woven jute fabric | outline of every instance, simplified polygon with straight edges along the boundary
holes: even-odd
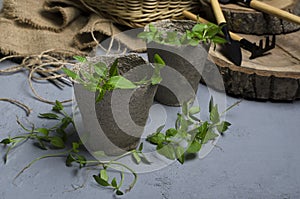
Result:
[[[76,55],[87,55],[97,43],[90,34],[97,35],[97,40],[101,41],[107,37],[122,31],[110,21],[101,16],[88,11],[79,1],[65,0],[3,0],[3,8],[0,15],[0,51],[2,55],[19,55],[30,56],[34,54],[38,54],[42,52],[52,50],[54,55],[69,57]],[[123,40],[122,43],[131,45],[135,42]]]

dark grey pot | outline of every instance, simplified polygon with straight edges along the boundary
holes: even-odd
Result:
[[[95,99],[97,95],[88,91],[81,85],[75,83],[75,95],[83,120],[84,125],[90,130],[83,136],[85,140],[85,145],[91,152],[103,151],[108,155],[118,155],[136,148],[139,142],[148,118],[149,110],[152,104],[157,87],[149,84],[141,86],[136,89],[117,89],[111,92],[107,92],[103,100],[95,104]],[[119,63],[118,67],[121,75],[134,82],[140,81],[146,77],[150,79],[153,73],[153,67],[145,62],[141,57],[135,54],[128,55],[119,57]],[[108,65],[112,64],[116,58],[115,56],[103,56],[95,58],[91,61],[96,63],[100,61],[105,63]],[[82,110],[85,106],[90,108]],[[86,99],[86,97],[94,99]],[[97,122],[94,120],[96,116]],[[94,128],[90,127],[94,125]]]
[[[193,101],[196,95],[202,72],[204,68],[210,44],[200,44],[196,47],[190,46],[178,46],[163,44],[152,42],[147,45],[147,51],[149,62],[154,63],[154,54],[159,54],[166,63],[167,66],[161,72],[163,80],[158,87],[157,92],[155,96],[155,100],[163,104],[171,106],[180,106],[184,102]],[[182,34],[187,30],[191,30],[195,23],[194,21],[186,20],[164,20],[152,24],[159,30],[168,31],[176,31]],[[148,26],[144,29],[147,30]]]

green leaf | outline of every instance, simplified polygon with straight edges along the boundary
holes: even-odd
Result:
[[[179,37],[177,32],[167,32],[166,44],[167,43],[175,45],[180,45],[180,42]]]
[[[140,164],[141,160],[141,158],[137,152],[135,150],[132,154],[133,157],[137,164]]]
[[[84,70],[80,70],[80,73],[85,81],[86,80],[93,82],[94,82],[98,81],[94,78],[93,74],[90,74],[92,73]]]
[[[59,112],[64,109],[64,108],[61,102],[60,102],[56,100],[55,103],[55,104],[52,109],[53,111],[58,112]]]
[[[121,76],[114,76],[109,79],[108,84],[112,86],[113,88],[118,89],[135,89],[136,87],[136,85],[134,83],[127,79]]]
[[[193,120],[195,120],[191,122],[197,121],[195,122],[200,122],[202,121],[198,118],[192,115],[190,115],[189,118]]]
[[[119,190],[118,190],[116,190],[116,195],[121,196],[125,194],[121,191]]]
[[[195,25],[192,30],[193,32],[197,32],[202,33],[207,27],[207,25],[200,23],[199,23]]]
[[[210,114],[214,106],[214,100],[212,96],[209,103],[209,112]]]
[[[73,152],[78,153],[79,152],[80,144],[77,142],[73,142],[72,144],[72,148]]]
[[[182,105],[182,112],[186,117],[188,114],[188,103],[186,102],[185,101]]]
[[[176,148],[176,156],[178,161],[182,164],[184,164],[185,159],[184,158],[185,149],[183,147],[179,146]]]
[[[151,143],[154,144],[159,144],[164,142],[165,140],[165,135],[161,133],[154,133],[156,134],[149,135],[146,140]]]
[[[106,155],[104,151],[95,151],[97,152],[93,152],[93,155],[97,158],[105,157]]]
[[[80,167],[81,168],[85,166],[86,164],[86,158],[82,155],[80,155],[76,154],[76,159],[77,157],[76,162],[79,163]]]
[[[175,136],[178,132],[176,129],[172,128],[170,130],[169,128],[166,132],[166,135],[167,137],[171,137]]]
[[[175,153],[174,148],[171,144],[166,144],[168,145],[158,145],[156,150],[157,150],[158,153],[162,155],[171,160],[175,160],[176,158],[176,157]]]
[[[96,92],[97,91],[98,83],[97,81],[97,83],[93,82],[86,82],[88,83],[84,83],[84,88],[89,91],[92,92]]]
[[[58,120],[59,118],[60,117],[56,114],[52,113],[45,113],[43,114],[39,114],[39,118],[49,119],[53,119]]]
[[[227,43],[227,40],[221,37],[217,36],[213,37],[215,38],[211,38],[211,41],[216,44],[222,44]]]
[[[189,127],[189,123],[188,120],[184,119],[184,117],[181,117],[180,120],[180,128],[179,129],[185,132],[187,131]]]
[[[65,148],[65,145],[63,139],[60,137],[56,136],[51,138],[50,137],[50,141],[51,145],[57,148],[61,148],[59,149]]]
[[[198,46],[200,42],[200,41],[196,39],[192,39],[189,41],[189,45],[194,46]]]
[[[163,126],[158,127],[156,131],[158,133],[162,131],[165,126],[166,125],[161,125]]]
[[[166,66],[166,65],[165,61],[161,58],[159,54],[155,54],[154,57],[154,63],[164,66]]]
[[[96,99],[96,103],[99,103],[104,97],[106,92],[107,91],[103,89],[99,89],[98,92],[97,98]]]
[[[151,83],[152,85],[156,85],[160,83],[162,80],[163,79],[159,76],[153,76],[151,79]]]
[[[149,30],[152,32],[157,32],[157,31],[156,27],[152,24],[149,24]]]
[[[202,144],[196,141],[193,141],[189,146],[186,152],[189,153],[194,154],[192,153],[197,153],[201,150],[202,146]]]
[[[112,183],[111,181],[111,186],[115,188],[118,188],[118,186],[116,178],[113,178]]]
[[[78,74],[71,70],[67,68],[62,68],[61,70],[69,77],[73,79],[74,80],[76,80],[80,78]]]
[[[142,142],[139,146],[138,151],[141,152],[142,152],[144,144]]]
[[[94,67],[95,73],[99,75],[101,77],[107,76],[106,75],[108,69],[104,63],[100,62],[94,65]]]
[[[205,144],[209,142],[207,141],[213,140],[219,136],[219,135],[215,133],[211,130],[209,130],[206,134],[203,140],[202,139],[202,144]]]
[[[75,158],[70,154],[69,154],[66,159],[66,165],[67,167],[71,167],[73,162],[75,161]]]
[[[59,128],[58,129],[57,127],[56,132],[59,136],[60,137],[61,137],[64,142],[66,142],[68,138],[68,137],[67,133],[63,130],[65,129]]]
[[[87,61],[86,57],[78,56],[73,56],[74,59],[82,63],[86,62]]]
[[[157,54],[155,54],[154,57],[154,64],[155,62],[154,67],[155,67],[154,72],[151,78],[151,84],[154,85],[158,84],[162,81],[161,74],[160,72],[162,68],[164,68],[166,64],[165,63],[161,57]]]
[[[66,159],[66,165],[67,167],[71,167],[72,165],[72,164],[75,160],[71,154],[69,154]]]
[[[93,176],[94,180],[100,185],[106,187],[111,185],[107,182],[108,181],[103,180],[100,176],[94,175]]]
[[[110,77],[117,76],[119,75],[118,66],[118,60],[117,58],[111,66],[109,72]]]
[[[214,38],[221,30],[217,25],[216,27],[213,23],[213,25],[209,25],[209,27],[206,33],[206,36],[210,39]]]
[[[60,126],[61,129],[63,130],[67,128],[73,121],[74,120],[70,117],[66,117],[61,120],[62,124]]]
[[[104,169],[103,168],[100,172],[100,176],[102,180],[107,181],[108,181],[109,177],[108,178],[107,171]]]
[[[219,122],[220,120],[220,115],[218,111],[218,107],[216,106],[215,106],[211,109],[210,116],[210,120],[215,124]]]
[[[7,139],[3,139],[0,143],[1,144],[7,145],[12,143],[14,141],[10,138],[5,138]]]
[[[231,123],[227,122],[228,121],[224,121],[219,125],[217,125],[217,129],[219,133],[223,133],[227,131],[229,127],[230,125],[231,127]]]
[[[194,115],[200,113],[201,110],[200,107],[193,107],[189,109],[189,115]]]
[[[149,36],[149,32],[142,32],[137,35],[138,38],[143,40],[147,40]]]
[[[45,128],[39,128],[35,130],[37,131],[36,132],[40,133],[46,136],[46,138],[49,134],[49,130]]]
[[[44,139],[46,138],[41,138],[43,139],[37,139],[37,141],[38,147],[42,149],[43,150],[47,150],[47,148],[44,143]]]
[[[207,132],[209,128],[209,124],[207,121],[205,122],[198,128],[198,132],[199,132],[197,136],[199,139],[203,139],[203,138]]]
[[[182,115],[178,113],[177,116],[177,118],[175,124],[175,129],[179,129],[180,127],[180,120],[181,122]]]

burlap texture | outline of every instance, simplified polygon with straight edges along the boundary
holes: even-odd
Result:
[[[54,50],[52,54],[65,56],[86,55],[98,44],[92,38],[91,33],[93,32],[96,38],[100,41],[107,37],[122,32],[119,28],[110,21],[101,16],[94,14],[86,9],[79,1],[65,0],[4,0],[3,5],[3,9],[0,15],[0,50],[1,54],[6,55],[14,54],[28,56],[50,50]],[[135,48],[135,39],[127,38],[120,41],[125,44],[129,44],[129,48]]]

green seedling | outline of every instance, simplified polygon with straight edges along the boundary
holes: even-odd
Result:
[[[161,44],[168,44],[178,46],[187,45],[196,46],[200,44],[201,43],[207,43],[212,42],[214,45],[219,44],[223,44],[227,42],[224,38],[223,38],[217,35],[222,33],[222,27],[220,27],[214,24],[210,23],[206,24],[198,23],[191,29],[193,30],[188,30],[183,34],[179,34],[178,32],[164,31],[159,31],[153,24],[149,24],[149,31],[143,32],[139,34],[138,33],[138,38],[142,39],[148,43],[153,42],[155,42]]]

